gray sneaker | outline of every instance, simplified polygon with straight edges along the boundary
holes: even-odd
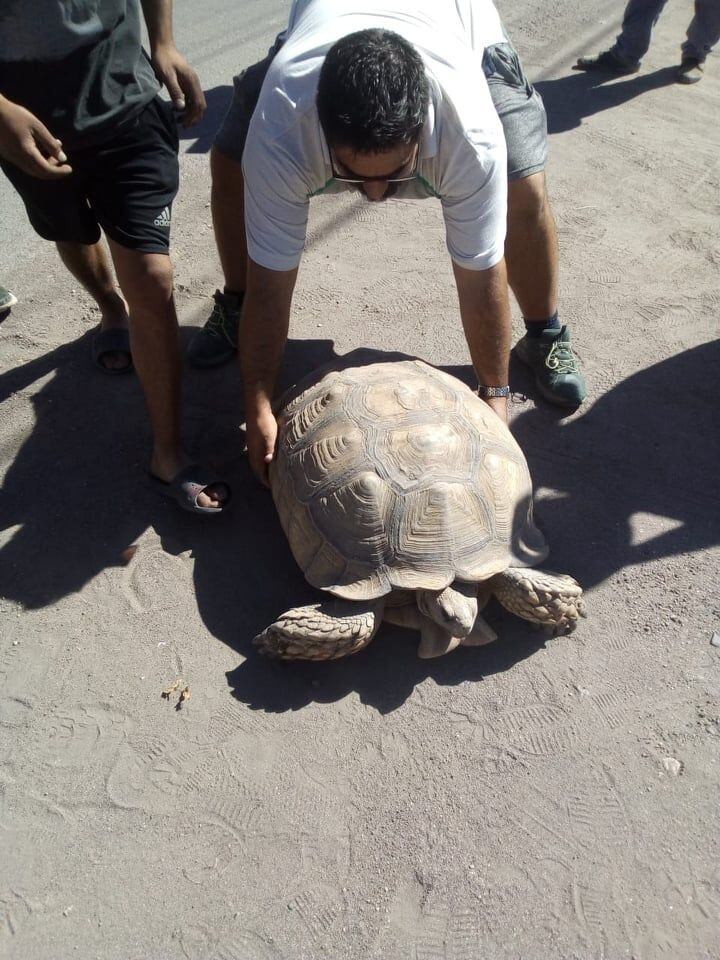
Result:
[[[593,57],[580,57],[572,69],[589,72],[599,72],[617,76],[630,75],[638,72],[640,67],[639,61],[632,63],[626,62],[611,49]]]
[[[0,285],[0,314],[10,310],[17,302],[17,298],[8,290]]]
[[[576,357],[570,345],[570,335],[565,325],[559,330],[550,328],[543,331],[540,337],[523,336],[515,346],[515,351],[519,359],[534,371],[536,384],[543,397],[553,404],[565,407],[577,407],[587,397],[587,387]]]
[[[676,72],[676,82],[684,84],[693,84],[699,82],[703,76],[703,66],[701,62],[695,58],[684,57]]]
[[[243,298],[216,290],[214,297],[215,302],[210,316],[203,327],[195,334],[186,351],[186,356],[190,365],[196,368],[209,368],[225,364],[237,355],[237,343],[239,316]]]

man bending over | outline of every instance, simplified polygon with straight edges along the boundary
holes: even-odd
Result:
[[[212,151],[214,226],[226,282],[209,322],[191,345],[191,361],[201,367],[225,361],[234,351],[240,305],[243,309],[240,351],[245,391],[248,453],[254,470],[264,480],[277,435],[271,403],[287,337],[292,296],[305,238],[309,200],[320,193],[348,189],[360,190],[371,203],[396,198],[438,197],[442,205],[465,333],[482,395],[501,417],[506,418],[511,324],[508,279],[526,319],[527,332],[516,348],[520,357],[534,369],[539,389],[553,402],[574,408],[585,397],[585,384],[557,313],[557,239],[545,188],[546,122],[541,100],[528,82],[491,0],[295,0],[288,27],[264,60],[235,79],[235,98]]]

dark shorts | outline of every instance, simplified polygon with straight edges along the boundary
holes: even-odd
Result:
[[[276,40],[264,59],[247,68],[233,79],[233,98],[220,128],[215,138],[214,144],[223,154],[236,161],[241,162],[250,122],[259,98],[264,80],[274,58],[283,45],[282,33]]]
[[[518,56],[511,44],[503,43],[487,48],[484,53],[483,68],[494,105],[503,126],[507,147],[509,180],[521,179],[543,170],[547,159],[547,121],[542,99],[527,79]],[[223,154],[240,163],[251,118],[258,101],[264,80],[274,57],[282,45],[282,40],[278,38],[266,57],[234,78],[234,97],[215,141],[215,145]]]
[[[113,240],[124,247],[146,253],[168,253],[172,205],[178,189],[179,177],[177,128],[170,104],[156,97],[133,121],[122,127],[113,138],[89,147],[68,151],[68,158],[73,170],[73,175],[63,181],[46,181],[29,176],[12,164],[0,162],[1,167],[23,200],[31,224],[37,233],[46,240],[94,244],[100,239],[101,229]]]

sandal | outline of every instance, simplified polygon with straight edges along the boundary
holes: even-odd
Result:
[[[95,364],[105,373],[109,375],[116,375],[125,374],[133,370],[133,364],[130,346],[129,330],[123,328],[111,328],[104,330],[98,329],[92,340],[92,357]],[[114,352],[125,353],[128,357],[127,365],[117,368],[111,368],[102,363],[102,358],[105,354]]]
[[[193,463],[181,469],[171,481],[164,481],[152,473],[149,474],[153,487],[162,495],[175,501],[181,509],[198,514],[221,514],[229,503],[232,495],[228,484],[219,480],[197,463]],[[199,495],[211,486],[225,487],[228,496],[220,507],[203,507],[197,503]]]

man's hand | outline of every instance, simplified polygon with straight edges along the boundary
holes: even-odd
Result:
[[[183,127],[189,127],[200,121],[206,109],[206,100],[197,74],[185,58],[173,44],[159,46],[153,49],[151,61],[156,74],[167,89]]]
[[[0,156],[31,176],[47,180],[57,180],[65,178],[72,173],[72,169],[67,163],[67,158],[62,149],[61,141],[55,138],[39,119],[22,107],[0,96]]]
[[[274,457],[278,429],[271,405],[287,339],[292,298],[298,268],[288,271],[275,271],[259,266],[251,258],[248,262],[247,285],[239,331],[239,356],[244,385],[248,457],[253,471],[262,483],[269,487],[268,466]]]
[[[246,419],[246,439],[248,456],[251,467],[259,481],[269,488],[269,465],[274,457],[278,430],[277,423],[269,403],[265,402],[253,413],[248,411]]]

